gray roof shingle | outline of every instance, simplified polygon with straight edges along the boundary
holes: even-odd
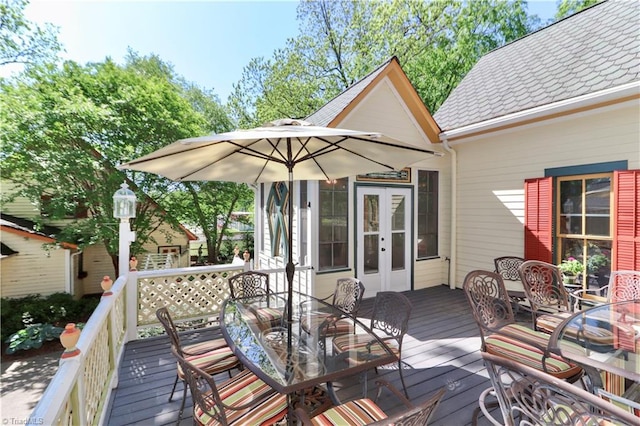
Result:
[[[568,99],[640,80],[640,2],[633,0],[610,0],[598,4],[486,54],[479,61],[452,92],[433,117],[442,130],[450,130],[555,102]]]

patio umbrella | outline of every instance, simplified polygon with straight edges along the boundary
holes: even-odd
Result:
[[[366,173],[399,170],[409,165],[441,153],[424,149],[384,136],[380,133],[314,126],[307,122],[291,119],[283,119],[268,123],[261,127],[180,140],[147,155],[124,164],[118,168],[155,173],[176,181],[222,181],[252,183],[288,181],[291,190],[295,172],[295,180],[330,180]],[[293,203],[290,196],[288,204],[288,261],[286,267],[288,290],[287,321],[291,324],[294,268],[292,250],[292,239]]]

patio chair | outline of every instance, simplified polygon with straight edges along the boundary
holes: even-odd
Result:
[[[464,281],[463,288],[471,308],[472,313],[480,331],[482,350],[490,353],[517,361],[562,379],[574,381],[582,377],[582,369],[554,354],[549,353],[548,346],[550,335],[516,323],[508,295],[500,275],[489,271],[475,270],[467,274]]]
[[[608,285],[595,289],[582,289],[571,292],[570,296],[574,301],[574,310],[579,310],[582,308],[601,304],[640,299],[640,271],[623,270],[611,271]]]
[[[228,280],[231,297],[235,298],[252,297],[271,293],[269,285],[269,275],[265,273],[254,271],[248,271],[231,276]],[[281,325],[284,313],[281,309],[269,307],[265,307],[257,310],[256,315],[262,322],[268,323],[273,327]]]
[[[286,395],[277,393],[256,375],[247,369],[225,381],[217,384],[211,375],[181,356],[172,347],[172,351],[183,371],[191,392],[193,403],[193,415],[194,423],[207,426],[212,425],[271,425],[283,420],[288,411]]]
[[[384,412],[375,402],[367,398],[350,401],[331,408],[310,419],[306,411],[301,408],[296,408],[295,413],[297,418],[304,425],[334,425],[338,426],[349,425],[353,426],[374,425],[380,426],[393,424],[400,425],[427,425],[433,415],[446,392],[446,388],[442,388],[433,394],[429,399],[418,405],[414,405],[399,391],[391,384],[383,380],[377,380],[377,390],[376,402],[380,397],[383,387],[388,389],[403,403],[406,408],[402,413],[389,417]]]
[[[305,302],[301,303],[302,312],[300,325],[304,331],[310,335],[319,334],[315,337],[323,338],[324,337],[352,333],[355,329],[350,320],[344,318],[340,319],[329,313],[318,312],[304,313]],[[355,278],[341,278],[337,280],[336,287],[333,294],[321,300],[327,300],[332,297],[331,304],[345,313],[356,317],[365,289],[361,281]]]
[[[510,298],[516,314],[521,309],[531,313],[531,307],[526,297],[523,285],[520,279],[519,270],[520,265],[525,262],[525,259],[517,256],[502,256],[494,259],[495,272],[499,274],[502,278]]]
[[[534,424],[584,425],[623,424],[638,424],[639,419],[629,412],[585,390],[538,370],[506,358],[482,352],[482,356],[497,397],[503,419],[499,422],[483,407],[483,411],[488,420],[495,425]]]
[[[510,300],[503,282],[501,276],[495,272],[476,270],[468,273],[464,280],[463,288],[471,309],[472,314],[479,329],[481,340],[481,350],[485,352],[521,363],[564,380],[574,382],[580,379],[583,374],[582,368],[548,352],[549,335],[516,323]],[[481,395],[478,408],[473,412],[473,424],[475,425],[480,411],[486,411],[484,400],[487,395],[495,391],[491,388],[487,388]]]
[[[397,292],[385,291],[387,292],[378,292],[375,298],[371,316],[370,329],[379,335],[381,339],[397,357],[399,372],[405,396],[409,398],[403,374],[402,361],[402,344],[404,336],[408,330],[408,324],[412,308],[411,303],[407,297]],[[368,335],[341,335],[334,337],[333,342],[334,353],[338,354],[351,351],[351,348],[369,346],[370,352],[383,351],[379,344],[372,345]],[[349,357],[349,362],[357,363],[363,362]],[[366,397],[366,376],[363,384]]]
[[[182,346],[180,340],[177,327],[175,325],[166,307],[162,307],[156,311],[156,315],[169,337],[172,349],[182,357],[187,359],[199,368],[210,374],[216,374],[222,372],[228,371],[230,378],[232,368],[240,368],[241,364],[223,338],[214,339],[205,342]],[[183,380],[183,395],[178,417],[178,423],[180,422],[184,408],[187,390],[187,386],[183,369],[177,363],[177,372],[169,399],[169,402],[171,402],[178,380]]]
[[[524,287],[525,293],[531,306],[532,316],[532,322],[534,329],[551,334],[561,322],[572,314],[568,293],[564,286],[561,272],[557,266],[549,263],[533,260],[529,260],[524,262],[519,268],[519,274]]]

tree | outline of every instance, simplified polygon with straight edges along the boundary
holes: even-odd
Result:
[[[89,217],[66,226],[58,239],[75,243],[82,247],[100,242],[104,243],[117,269],[118,240],[112,212],[112,196],[126,176],[115,167],[121,161],[142,155],[178,139],[201,134],[207,122],[195,113],[176,85],[133,64],[121,67],[108,60],[103,63],[82,65],[67,61],[60,69],[52,65],[27,69],[20,77],[0,82],[0,136],[4,142],[1,154],[3,165],[3,177],[17,183],[18,193],[39,204],[42,194],[50,194],[50,200],[46,207],[49,219],[59,219],[82,203],[89,211]],[[158,213],[157,205],[143,194],[165,194],[169,184],[166,179],[150,174],[132,174],[131,179],[138,191],[139,209],[132,225],[138,236],[131,253],[139,252],[140,248],[165,221],[171,221],[171,216]],[[149,63],[158,60],[150,57]]]
[[[275,51],[272,59],[256,58],[247,66],[229,101],[234,115],[241,125],[254,125],[269,119],[285,117],[303,117],[315,111],[333,97],[363,77],[392,56],[397,56],[429,110],[434,112],[480,57],[488,51],[523,36],[536,26],[539,20],[527,16],[524,0],[507,1],[497,0],[471,1],[444,0],[432,2],[410,0],[378,1],[314,1],[306,0],[298,5],[298,18],[300,22],[300,35],[287,41],[287,48]]]
[[[26,65],[46,62],[55,58],[60,49],[57,39],[57,32],[51,24],[41,27],[26,20],[24,14],[24,10],[28,3],[28,0],[0,0],[0,66],[5,66],[11,64],[21,64]]]
[[[556,20],[560,20],[568,16],[578,12],[584,9],[600,2],[602,0],[563,0],[558,4],[558,8],[555,17]]]

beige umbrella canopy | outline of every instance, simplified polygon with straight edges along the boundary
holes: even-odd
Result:
[[[266,124],[262,127],[180,140],[147,155],[124,164],[118,168],[155,173],[176,181],[222,181],[252,183],[288,181],[291,189],[295,174],[295,180],[329,180],[366,173],[397,170],[440,153],[424,149],[384,136],[380,133],[314,126],[301,120],[283,119]],[[294,267],[292,257],[292,235],[288,232],[288,262],[286,268],[288,283],[288,319],[290,325]],[[293,203],[290,198],[288,205],[288,229],[292,230],[292,216]]]
[[[373,172],[399,170],[410,164],[435,155],[434,151],[424,149],[384,136],[379,133],[313,126],[303,121],[286,119],[272,122],[261,127],[180,140],[147,155],[124,164],[120,168],[155,173],[176,181],[223,181],[253,183],[286,181],[290,179],[289,173],[294,171],[296,180],[320,180],[333,179]]]

